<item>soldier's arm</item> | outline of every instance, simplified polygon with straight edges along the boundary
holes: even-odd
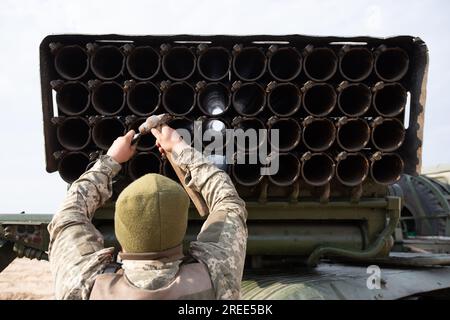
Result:
[[[190,147],[183,147],[179,153],[175,152],[177,163],[187,172],[185,180],[187,185],[200,192],[204,198],[210,212],[196,240],[191,243],[190,252],[192,256],[206,264],[209,270],[215,291],[217,299],[239,299],[246,252],[247,234],[247,228],[246,224],[247,214],[245,203],[239,196],[229,176],[212,164],[196,150]]]
[[[97,274],[101,273],[106,265],[111,261],[114,248],[104,248],[103,237],[91,222],[96,209],[109,199],[112,193],[112,179],[121,169],[119,162],[127,161],[116,157],[114,152],[117,148],[117,144],[126,144],[121,137],[114,142],[107,155],[101,156],[91,169],[82,174],[80,178],[73,183],[69,189],[61,207],[48,226],[50,236],[49,255],[50,266],[54,278],[55,294],[56,299],[88,299]],[[132,133],[128,137],[131,142]]]

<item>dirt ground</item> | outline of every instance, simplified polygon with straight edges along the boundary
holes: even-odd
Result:
[[[41,261],[25,259],[15,259],[9,266],[0,273],[0,300],[44,300],[53,299],[53,284],[48,261]]]

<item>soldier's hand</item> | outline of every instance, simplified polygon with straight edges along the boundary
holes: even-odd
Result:
[[[116,162],[121,163],[127,162],[134,154],[136,150],[136,145],[131,146],[132,139],[135,134],[135,130],[131,130],[125,135],[117,138],[113,143],[107,152],[107,155],[111,156]]]
[[[189,146],[186,143],[175,129],[173,129],[166,125],[163,125],[160,131],[155,128],[151,129],[151,133],[155,136],[156,140],[156,144],[161,154],[164,154],[165,152],[169,152],[175,151],[180,152],[184,148]]]

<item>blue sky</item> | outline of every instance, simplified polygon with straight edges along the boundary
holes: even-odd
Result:
[[[352,36],[365,35],[384,37],[403,34],[421,37],[428,45],[430,52],[430,62],[425,129],[423,162],[425,167],[450,162],[449,126],[450,104],[447,90],[450,65],[450,17],[450,2],[445,0],[413,1],[382,1],[344,0],[338,1],[267,0],[227,1],[200,0],[190,1],[133,1],[133,5],[125,1],[90,1],[1,0],[0,6],[0,106],[2,113],[0,131],[0,213],[16,213],[22,211],[33,213],[53,213],[62,201],[67,187],[56,172],[49,175],[45,170],[45,165],[39,78],[38,47],[41,40],[48,34],[69,33],[171,34],[291,34]]]

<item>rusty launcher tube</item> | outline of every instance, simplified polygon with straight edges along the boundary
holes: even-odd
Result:
[[[92,134],[92,138],[95,144],[101,149],[106,150],[109,148],[116,138],[125,134],[126,132],[126,127],[124,123],[120,119],[116,117],[93,117],[91,121],[93,125]]]
[[[202,81],[196,84],[197,94],[197,104],[200,109],[205,115],[212,116],[217,116],[221,115],[227,111],[231,103],[231,93],[228,87],[221,83],[217,82],[207,83]]]
[[[161,94],[157,86],[151,82],[137,82],[130,80],[125,82],[126,99],[129,107],[132,112],[138,116],[147,117],[156,112],[160,105],[161,98]]]
[[[177,116],[183,116],[188,114],[194,109],[196,98],[196,91],[191,85],[186,82],[179,82],[171,83],[167,81],[161,82],[162,100],[162,104],[165,110],[172,115]]]
[[[289,186],[296,182],[300,176],[301,165],[300,161],[294,154],[290,153],[279,153],[278,155],[279,167],[276,173],[272,175],[268,175],[269,181],[275,185],[283,187]]]
[[[346,80],[339,85],[337,89],[338,93],[338,107],[341,112],[347,116],[352,117],[358,117],[364,115],[369,109],[371,105],[372,101],[372,93],[369,87],[362,83],[354,83],[350,84]]]
[[[197,63],[198,70],[200,74],[206,79],[210,81],[218,81],[223,79],[228,76],[230,70],[231,64],[231,56],[227,49],[223,47],[207,47],[203,45],[199,45],[199,55]]]
[[[379,150],[385,152],[391,152],[396,150],[402,145],[405,138],[405,129],[402,123],[398,119],[394,118],[387,118],[377,117],[371,124],[372,130],[371,139],[374,146]]]
[[[301,55],[295,48],[291,47],[284,47],[280,48],[275,45],[269,47],[268,53],[269,57],[268,65],[268,69],[271,76],[278,81],[290,81],[296,78],[300,73],[302,69],[302,65],[303,59]]]
[[[407,91],[401,84],[397,83],[386,83],[380,82],[375,85],[373,92],[373,104],[374,108],[379,115],[385,117],[394,117],[400,114],[404,109],[406,105],[407,101]]]
[[[398,47],[387,47],[383,45],[374,52],[375,58],[375,72],[380,79],[384,81],[389,82],[398,81],[404,77],[408,71],[409,65],[409,59],[408,55],[405,50]]]
[[[122,75],[125,67],[125,56],[122,48],[112,45],[100,45],[90,43],[86,45],[87,49],[91,56],[90,64],[92,71],[99,79],[104,80],[112,80]]]
[[[155,77],[158,73],[160,69],[161,63],[161,58],[158,52],[155,51],[152,47],[148,46],[141,46],[135,47],[131,45],[127,44],[125,49],[127,54],[126,63],[127,69],[131,76],[139,80],[144,81],[149,80]]]
[[[336,125],[337,129],[337,141],[339,146],[346,151],[350,152],[354,152],[363,149],[367,145],[370,140],[370,127],[367,122],[367,121],[361,118],[351,118],[343,117],[338,120]]]
[[[232,64],[234,72],[241,80],[246,81],[254,81],[262,77],[266,70],[267,64],[267,59],[262,49],[255,47],[244,47],[241,45],[235,45],[233,48],[233,56],[234,56]]]
[[[56,132],[58,141],[65,149],[73,151],[81,150],[89,145],[91,138],[91,130],[89,122],[86,118],[78,117],[70,117],[66,118],[56,118],[57,130]]]
[[[220,118],[216,118],[200,117],[198,120],[202,122],[202,134],[204,138],[202,139],[202,143],[205,147],[211,143],[214,142],[213,146],[218,148],[219,150],[223,150],[228,143],[226,135],[226,130],[229,126],[225,120]],[[215,138],[216,139],[215,135],[221,136],[221,141],[215,142]],[[214,133],[210,138],[206,132]],[[221,143],[219,147],[219,142]]]
[[[258,185],[262,181],[264,176],[261,175],[261,171],[262,165],[259,161],[257,153],[249,152],[244,153],[236,153],[235,156],[235,163],[233,166],[232,164],[231,173],[234,181],[243,186],[248,187],[252,187]],[[238,154],[243,158],[239,162]]]
[[[187,143],[192,145],[194,141],[193,137],[194,133],[194,123],[190,119],[183,117],[174,117],[174,118],[167,122],[167,125],[176,130],[183,138]],[[190,141],[188,140],[186,139],[190,139]]]
[[[370,166],[369,162],[363,154],[359,153],[348,153],[344,151],[339,154],[336,159],[336,176],[338,180],[344,185],[350,187],[359,185],[364,182],[368,175]]]
[[[243,116],[249,116],[247,117],[255,116],[261,112],[262,112],[266,104],[266,96],[264,88],[256,82],[244,83],[239,82],[241,81],[237,81],[233,83],[232,88],[233,95],[232,96],[232,102],[233,106],[237,113]]]
[[[62,154],[59,159],[58,168],[59,173],[62,179],[66,182],[70,184],[76,180],[80,177],[82,173],[84,173],[88,165],[90,160],[88,155],[83,152],[75,151]]]
[[[89,88],[91,89],[92,101],[93,106],[96,111],[102,115],[109,116],[115,115],[119,113],[124,109],[126,100],[126,94],[123,86],[118,83],[113,81],[109,81],[103,82],[96,80],[90,80],[88,83]]]
[[[136,180],[146,174],[151,173],[160,173],[161,169],[161,160],[156,154],[147,152],[139,152],[129,161],[128,170],[129,175],[132,180]]]
[[[337,100],[337,95],[335,90],[330,84],[324,83],[316,83],[309,81],[302,88],[303,95],[302,100],[304,108],[306,112],[313,116],[320,117],[326,116],[332,112],[335,107]]]
[[[335,165],[331,157],[324,153],[317,153],[305,152],[301,158],[302,163],[301,170],[302,177],[304,181],[308,184],[312,186],[322,186],[330,182],[334,175],[335,171]]]
[[[275,116],[268,120],[267,124],[269,131],[278,130],[279,137],[278,146],[274,145],[270,140],[272,148],[276,148],[279,152],[285,152],[290,151],[297,147],[301,141],[302,137],[302,130],[300,124],[295,119],[289,118],[279,118]],[[269,137],[271,137],[273,133],[269,133]]]
[[[141,135],[138,141],[137,140],[136,149],[139,151],[148,151],[154,149],[156,145],[156,139],[153,134],[144,134],[146,135]],[[139,130],[139,126],[146,121],[147,117],[141,117],[139,118],[135,116],[129,116],[126,118],[126,122],[128,125],[128,130],[133,130],[136,132],[140,131]]]
[[[308,45],[304,51],[305,58],[303,60],[304,63],[303,68],[305,73],[309,79],[319,82],[326,81],[332,78],[335,74],[337,70],[338,66],[338,59],[336,55],[332,49],[324,47],[315,48],[311,45]]]
[[[344,46],[339,53],[339,69],[342,76],[349,81],[357,82],[365,80],[372,72],[374,64],[374,60],[372,52],[369,49],[361,47],[354,47]]]
[[[237,149],[247,151],[254,151],[258,149],[264,143],[267,136],[263,130],[265,136],[259,136],[259,130],[266,128],[265,124],[259,118],[253,117],[246,117],[236,116],[232,121],[231,125],[235,130],[239,129],[243,130],[244,135],[249,130],[255,130],[256,135],[260,137],[254,144],[249,140],[247,144],[247,138],[245,141],[237,142],[236,147]]]
[[[190,48],[184,46],[180,46],[172,47],[166,44],[161,45],[162,64],[162,68],[166,76],[170,79],[174,81],[182,81],[186,80],[191,77],[194,73],[196,69],[196,57]]]
[[[372,155],[371,159],[370,172],[372,178],[375,182],[380,184],[387,185],[394,183],[399,180],[403,171],[404,167],[404,163],[402,159],[398,154],[392,153],[387,153],[377,152]]]
[[[292,83],[281,83],[271,82],[267,87],[268,96],[267,100],[269,109],[276,115],[280,117],[287,117],[292,115],[296,113],[299,109],[301,107],[302,99],[301,100],[302,95],[300,90],[297,86]]]
[[[303,128],[303,132],[302,137],[304,145],[310,150],[318,152],[326,150],[331,147],[335,140],[336,136],[336,129],[333,123],[330,119],[326,118],[316,118],[309,116],[302,123]]]
[[[51,43],[50,48],[55,57],[54,60],[54,65],[55,69],[60,76],[65,79],[70,80],[76,80],[81,78],[86,75],[89,69],[89,56],[84,48],[77,45],[70,45],[64,46],[58,43]]]
[[[55,80],[50,83],[52,88],[56,91],[56,102],[59,110],[63,113],[67,115],[72,116],[80,115],[84,113],[89,109],[91,98],[90,90],[84,83],[77,81],[70,81],[66,82],[59,80]]]

